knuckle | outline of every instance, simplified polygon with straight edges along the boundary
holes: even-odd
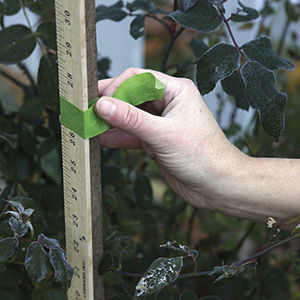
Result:
[[[191,79],[187,78],[182,78],[181,80],[183,85],[187,86],[191,86],[195,84],[194,83]]]
[[[138,68],[132,67],[128,68],[127,68],[125,72],[131,74],[137,74],[138,70]]]
[[[122,121],[123,124],[122,124],[124,128],[130,129],[134,130],[139,128],[140,126],[141,128],[142,120],[142,119],[136,108],[127,108],[127,110],[124,115],[124,117]]]

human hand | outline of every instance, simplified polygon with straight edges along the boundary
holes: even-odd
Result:
[[[190,79],[177,78],[155,71],[134,68],[130,68],[116,78],[99,81],[99,93],[101,97],[95,106],[96,113],[115,128],[100,135],[100,145],[109,148],[120,148],[135,149],[142,148],[153,158],[169,185],[182,197],[190,203],[198,207],[210,207],[210,195],[214,193],[221,188],[218,184],[218,178],[225,168],[228,171],[228,159],[232,168],[235,161],[239,162],[246,157],[230,144],[208,109],[194,83]],[[162,101],[157,100],[146,103],[137,108],[119,100],[107,96],[112,95],[124,80],[132,76],[144,72],[151,72],[167,86]]]

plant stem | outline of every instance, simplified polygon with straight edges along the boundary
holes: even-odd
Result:
[[[18,86],[23,89],[26,89],[26,85],[25,85],[15,78],[2,69],[0,69],[0,75],[1,75],[8,79],[12,82]]]
[[[150,18],[159,22],[166,30],[170,35],[170,32],[171,34],[170,29],[167,23],[155,16],[149,13],[145,14],[135,14],[131,12],[129,12],[128,15],[131,16],[135,17],[140,16],[144,16]]]
[[[36,93],[38,93],[38,91],[37,86],[34,80],[27,67],[24,63],[20,62],[17,64],[20,69],[22,70],[29,80]]]
[[[177,39],[185,29],[184,27],[181,27],[172,35],[168,45],[167,48],[166,53],[163,60],[160,70],[162,72],[164,72],[166,68],[171,52],[175,42]]]
[[[218,10],[226,27],[231,38],[234,45],[239,52],[242,57],[247,61],[245,62],[249,62],[247,58],[242,51],[240,46],[238,45],[236,40],[231,29],[230,24],[229,26],[229,21],[225,16],[221,9],[219,7]]]
[[[299,233],[283,240],[267,248],[266,248],[247,258],[238,262],[233,263],[232,266],[239,268],[239,267],[248,263],[252,261],[255,261],[258,257],[267,253],[284,244],[296,238],[300,237],[300,233]]]

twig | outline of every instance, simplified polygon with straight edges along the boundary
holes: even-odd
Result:
[[[0,74],[11,81],[12,82],[18,86],[23,89],[25,89],[28,87],[15,78],[2,69],[0,69]]]
[[[234,45],[239,52],[241,56],[245,59],[246,62],[250,62],[249,61],[242,51],[240,46],[238,45],[236,40],[233,34],[230,26],[229,23],[228,19],[226,18],[224,14],[220,8],[218,8],[218,10],[227,29]]]
[[[164,72],[166,68],[171,52],[175,42],[177,39],[185,29],[186,28],[182,27],[176,31],[172,36],[167,47],[166,53],[163,60],[160,70],[160,71]]]
[[[240,267],[250,262],[255,261],[258,257],[267,253],[292,240],[296,238],[300,237],[300,233],[299,233],[283,240],[267,248],[266,248],[247,258],[238,262],[233,263],[232,266],[239,268]]]
[[[144,16],[150,18],[159,22],[166,30],[169,34],[171,33],[170,29],[167,23],[165,22],[161,19],[149,13],[145,14],[137,14],[130,12],[127,14],[130,16],[136,17],[139,16]]]
[[[37,94],[38,92],[37,86],[33,78],[25,64],[21,62],[20,62],[17,64],[20,69],[22,70],[29,80],[34,89]]]

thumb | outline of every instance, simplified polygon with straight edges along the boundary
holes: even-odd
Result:
[[[123,101],[110,97],[101,97],[97,102],[95,106],[95,111],[101,118],[114,127],[121,129],[133,135],[139,139],[147,143],[152,144],[158,142],[160,129],[162,124],[162,118],[148,113]]]

